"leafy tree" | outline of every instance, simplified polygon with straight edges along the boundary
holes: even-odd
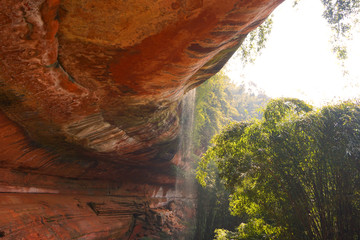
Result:
[[[231,121],[231,116],[238,116],[237,110],[231,104],[232,97],[229,89],[236,86],[230,83],[230,79],[222,72],[220,72],[196,89],[195,115],[195,124],[193,134],[194,149],[196,154],[192,158],[198,159],[201,154],[207,150],[211,138],[216,134],[219,133],[223,126],[227,124]],[[229,200],[228,202],[229,194],[221,183],[219,179],[214,179],[214,183],[206,188],[198,187],[198,197],[197,220],[196,234],[195,239],[212,239],[215,228],[232,228],[239,224],[239,220],[229,214],[228,208]]]
[[[202,185],[211,184],[216,173],[211,165],[213,159],[219,175],[225,186],[231,193],[230,208],[233,215],[244,216],[245,221],[238,227],[236,233],[225,230],[217,230],[216,234],[217,239],[320,239],[324,240],[339,239],[360,239],[360,104],[349,102],[333,106],[328,106],[316,111],[310,106],[299,100],[286,98],[273,100],[267,105],[262,120],[255,120],[231,124],[221,133],[213,139],[213,146],[207,151],[199,165],[197,177]]]
[[[333,51],[339,60],[344,61],[347,57],[347,49],[345,40],[350,39],[352,30],[359,24],[360,0],[321,0],[321,1],[325,8],[323,15],[333,32],[334,33],[331,40],[333,47]],[[273,18],[271,16],[258,27],[249,33],[239,50],[237,55],[241,60],[243,65],[254,62],[256,58],[261,54],[261,50],[265,47],[269,36],[270,36],[273,24]],[[296,5],[302,0],[294,0],[294,5]]]
[[[229,90],[231,84],[229,78],[221,71],[196,89],[195,116],[194,141],[195,148],[196,148],[202,151],[206,149],[212,137],[219,132],[222,127],[231,121],[231,116],[238,115],[237,111],[230,103],[230,98],[231,98]]]
[[[257,89],[257,94],[253,93],[251,90],[247,90],[245,85],[239,85],[241,86],[229,88],[232,98],[229,103],[237,110],[237,114],[231,116],[233,121],[238,121],[249,120],[253,118],[261,119],[262,115],[261,109],[265,107],[266,103],[271,99],[266,95],[261,90]],[[252,87],[257,87],[254,83]]]
[[[197,160],[196,163],[200,160],[198,156],[201,156],[207,149],[213,136],[221,131],[224,126],[234,120],[243,120],[250,119],[250,115],[256,117],[262,114],[256,110],[266,105],[269,98],[263,94],[256,95],[246,90],[245,85],[237,86],[229,81],[231,80],[222,72],[220,72],[205,83],[196,89],[195,119],[193,135],[193,140],[195,153],[192,157]],[[217,228],[234,228],[241,223],[241,218],[235,216],[231,216],[228,208],[229,204],[229,193],[225,188],[220,179],[215,177],[212,182],[205,189],[198,185],[198,197],[197,220],[196,234],[195,239],[210,239],[214,237],[214,230]],[[216,176],[217,169],[213,161],[208,167],[214,171],[214,176]]]
[[[248,35],[242,44],[237,53],[237,56],[240,56],[242,62],[244,66],[248,63],[253,63],[257,57],[261,54],[261,50],[266,47],[266,43],[271,32],[273,24],[273,20],[271,15],[259,26],[248,34]]]
[[[231,82],[228,76],[222,71],[221,71],[196,89],[195,117],[195,121],[193,142],[196,149],[202,153],[206,151],[212,137],[220,131],[226,125],[233,121],[247,120],[253,118],[261,118],[261,113],[259,110],[271,99],[258,89],[259,94],[252,93],[245,89],[245,85],[237,86]]]
[[[323,16],[326,19],[334,33],[332,40],[333,48],[334,53],[336,53],[338,59],[343,60],[347,58],[347,53],[346,44],[342,43],[344,39],[351,39],[351,29],[358,23],[359,19],[360,1],[358,0],[321,0],[325,8]]]

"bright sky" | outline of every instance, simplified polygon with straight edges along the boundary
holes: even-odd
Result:
[[[273,29],[265,48],[254,64],[250,64],[243,69],[236,58],[230,60],[226,68],[229,76],[235,82],[239,83],[252,81],[268,95],[271,97],[296,97],[318,106],[327,102],[352,98],[360,95],[360,35],[358,31],[348,46],[349,57],[346,63],[346,67],[349,72],[348,76],[344,77],[340,65],[335,56],[332,52],[329,40],[331,36],[331,31],[326,22],[322,17],[323,7],[320,0],[301,0],[297,7],[292,7],[293,1],[287,0],[276,9],[274,13],[274,18]]]

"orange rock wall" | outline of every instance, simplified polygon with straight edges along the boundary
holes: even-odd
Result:
[[[180,199],[191,202],[191,197],[175,190],[175,183],[181,184],[182,179],[176,179],[173,163],[178,164],[180,102],[184,94],[200,84],[217,72],[241,44],[247,33],[260,25],[282,0],[160,0],[156,1],[140,0],[0,0],[0,213],[0,238],[9,239],[136,239],[142,236],[155,236],[163,227],[165,233],[180,239],[176,232],[183,231],[175,222],[191,214],[183,214],[179,208],[186,209],[185,205],[173,200]],[[179,207],[169,207],[170,201]]]

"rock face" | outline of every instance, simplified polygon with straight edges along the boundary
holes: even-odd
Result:
[[[160,0],[156,1],[140,0],[92,0],[0,0],[0,213],[0,239],[138,239],[145,235],[164,239],[165,235],[171,238],[182,239],[177,234],[185,229],[177,224],[192,216],[193,202],[187,194],[175,190],[175,182],[182,183],[176,176],[173,165],[181,164],[178,156],[180,103],[184,94],[206,80],[218,71],[241,44],[247,33],[260,25],[282,0]]]

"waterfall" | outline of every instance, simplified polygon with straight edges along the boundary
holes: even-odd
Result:
[[[192,155],[193,151],[192,142],[192,138],[194,123],[195,101],[196,94],[196,90],[194,89],[186,94],[183,99],[181,103],[182,112],[181,116],[180,125],[180,142],[179,151],[181,160],[178,166],[178,171],[177,176],[178,182],[176,185],[176,192],[182,197],[186,199],[194,199],[196,195],[194,185],[194,173]]]
[[[184,240],[193,239],[196,225],[195,221],[197,200],[196,199],[195,176],[194,164],[192,156],[193,152],[192,142],[192,138],[194,123],[195,101],[196,90],[195,89],[188,92],[184,97],[181,103],[181,107],[182,111],[180,121],[180,127],[179,160],[176,167],[176,178],[175,193],[178,203],[181,202],[183,212],[187,217],[183,219],[186,223],[187,228],[183,230],[181,235],[177,236],[177,239]],[[188,215],[190,211],[192,214]]]
[[[182,111],[181,119],[180,123],[181,127],[180,134],[180,148],[181,156],[183,161],[188,164],[191,163],[191,156],[193,148],[192,145],[192,136],[194,124],[195,101],[196,95],[196,89],[193,89],[186,94],[181,103]]]

